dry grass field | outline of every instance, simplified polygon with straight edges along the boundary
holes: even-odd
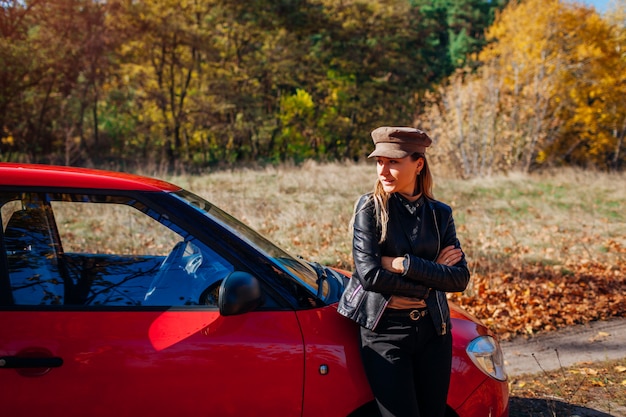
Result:
[[[626,175],[577,170],[563,170],[537,175],[515,174],[468,180],[451,179],[435,170],[435,197],[453,207],[458,232],[472,272],[472,281],[464,294],[452,294],[451,298],[479,317],[503,338],[549,330],[587,321],[625,315],[626,247]],[[293,254],[328,265],[351,269],[349,223],[354,203],[360,194],[370,191],[376,176],[374,163],[319,164],[310,162],[303,165],[221,171],[198,176],[164,177],[200,195],[247,223]]]

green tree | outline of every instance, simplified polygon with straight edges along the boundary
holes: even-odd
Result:
[[[478,58],[478,54],[487,43],[485,33],[494,21],[496,12],[503,9],[509,0],[488,1],[484,0],[412,0],[412,4],[419,5],[422,15],[438,24],[440,28],[433,32],[431,41],[438,46],[440,67],[439,72],[448,75],[456,68],[461,68],[475,65]]]

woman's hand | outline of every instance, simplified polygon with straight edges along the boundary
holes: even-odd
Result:
[[[461,260],[463,256],[462,250],[451,245],[452,246],[445,247],[440,253],[436,261],[437,263],[448,266],[453,266]],[[382,256],[381,260],[381,264],[384,269],[394,273],[402,274],[404,272],[403,257],[396,257]]]
[[[453,246],[448,246],[443,249],[440,253],[436,261],[437,263],[448,266],[452,266],[459,262],[462,258],[463,254],[462,250]]]
[[[382,256],[381,260],[381,264],[384,269],[394,273],[402,274],[404,272],[403,261],[404,257],[396,257]]]

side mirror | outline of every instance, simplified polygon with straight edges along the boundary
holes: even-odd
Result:
[[[218,296],[218,306],[221,315],[226,316],[246,313],[252,311],[262,304],[262,295],[258,279],[246,272],[234,271],[225,278],[220,285]]]

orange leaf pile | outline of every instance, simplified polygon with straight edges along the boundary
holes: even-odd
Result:
[[[626,248],[615,244],[611,250],[622,254],[613,265],[606,265],[588,260],[557,267],[539,264],[518,264],[498,268],[498,272],[487,274],[477,272],[473,274],[471,284],[465,293],[451,295],[451,299],[479,318],[504,340],[519,335],[528,335],[543,331],[550,331],[574,324],[581,324],[597,320],[626,316]]]

